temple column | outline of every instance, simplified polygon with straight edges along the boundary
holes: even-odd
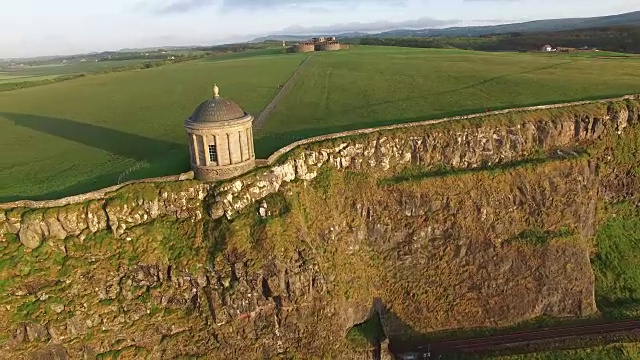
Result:
[[[250,129],[245,129],[245,136],[247,143],[247,157],[250,158],[251,158],[252,154],[251,155],[252,149],[251,151],[252,143],[250,135]]]
[[[216,135],[212,135],[214,140],[214,144],[216,152],[216,166],[220,166],[221,162],[219,152],[218,146],[219,142],[219,137]]]
[[[194,164],[199,166],[200,164],[198,145],[198,143],[197,138],[195,134],[191,133],[190,135],[191,139],[192,149],[192,154],[191,154]]]
[[[207,135],[202,135],[202,140],[204,149],[205,159],[205,166],[210,166],[211,161],[210,160],[210,156],[209,152],[208,143],[206,136]]]
[[[253,138],[253,129],[251,126],[249,129],[249,138],[248,138],[250,146],[249,147],[250,151],[250,155],[251,157],[255,156]]]
[[[238,131],[239,148],[240,152],[240,162],[243,162],[245,158],[244,153],[244,148],[242,142],[242,131]]]
[[[226,133],[227,149],[228,149],[229,163],[230,165],[234,164],[232,155],[232,151],[230,138],[230,134],[228,133]]]

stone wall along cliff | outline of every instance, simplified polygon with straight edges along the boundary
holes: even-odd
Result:
[[[16,208],[4,211],[0,210],[0,234],[16,234],[24,246],[31,249],[37,248],[44,241],[48,239],[62,240],[70,236],[78,236],[83,238],[89,234],[108,229],[118,236],[123,235],[126,229],[148,222],[161,216],[171,216],[177,218],[190,218],[196,221],[203,217],[202,203],[211,186],[193,181],[182,181],[177,183],[156,184],[150,183],[129,185],[113,193],[106,199],[93,200],[83,203],[43,209]]]
[[[374,170],[373,176],[383,176],[396,173],[408,167],[465,169],[485,167],[515,161],[529,157],[537,152],[557,148],[580,146],[612,134],[622,134],[628,125],[637,121],[636,100],[624,100],[583,105],[494,115],[479,119],[471,118],[457,121],[414,126],[401,125],[375,132],[366,131],[350,137],[337,138],[301,145],[280,156],[279,163],[266,169],[261,168],[236,180],[215,187],[194,183],[191,190],[201,202],[212,188],[212,201],[208,201],[207,211],[214,219],[224,215],[230,218],[251,204],[277,191],[283,184],[296,180],[308,181],[315,178],[319,169],[327,164],[341,170],[367,171]],[[65,220],[59,221],[56,212],[75,214],[69,218],[85,223],[79,231],[86,229],[92,232],[104,228],[104,217],[108,215],[117,233],[122,231],[118,214],[128,218],[131,208],[149,207],[148,215],[133,219],[132,223],[140,223],[153,218],[155,204],[133,203],[110,214],[103,207],[109,202],[99,199],[79,206],[73,205],[71,210],[63,208],[39,212],[24,208],[0,209],[0,233],[16,233],[28,247],[34,247],[49,236],[57,237],[78,232],[77,227],[66,225],[71,231],[62,231]],[[137,193],[137,186],[144,190],[146,185],[131,185],[126,192]],[[94,214],[95,209],[103,209]]]

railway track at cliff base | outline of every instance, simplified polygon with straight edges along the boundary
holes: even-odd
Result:
[[[460,339],[442,340],[430,342],[416,343],[391,343],[389,349],[396,359],[482,359],[493,356],[522,354],[558,350],[567,350],[599,346],[615,343],[628,342],[640,342],[640,319],[604,322],[595,322],[588,324],[570,326],[552,327],[520,331],[497,335]]]

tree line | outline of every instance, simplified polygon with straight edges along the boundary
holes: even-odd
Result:
[[[359,44],[366,45],[395,46],[426,48],[452,48],[485,51],[537,51],[547,44],[557,47],[581,48],[585,47],[608,51],[630,53],[640,53],[640,26],[622,26],[555,32],[527,33],[514,33],[486,35],[475,37],[401,37],[395,38],[373,37],[367,37],[360,39]]]

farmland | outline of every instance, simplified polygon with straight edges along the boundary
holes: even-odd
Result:
[[[8,73],[0,73],[0,84],[7,83],[27,81],[32,81],[37,80],[48,79],[58,77],[55,75],[44,76],[40,76],[34,75],[36,76],[26,75],[15,75]]]
[[[247,111],[257,116],[308,54],[279,54],[274,50],[257,53],[220,55],[205,59],[150,69],[89,76],[54,84],[0,93],[0,196],[0,200],[55,198],[109,186],[123,180],[174,174],[189,169],[188,153],[182,122],[200,102],[210,96],[210,86],[215,82],[220,86],[222,95],[236,101]],[[313,54],[298,80],[269,118],[264,128],[256,131],[256,154],[262,159],[280,147],[301,138],[351,129],[479,112],[483,110],[615,96],[640,92],[640,59],[606,59],[509,53],[484,53],[456,50],[415,49],[383,47],[359,47],[350,51]]]
[[[189,164],[183,125],[183,121],[201,101],[210,96],[212,82],[217,82],[224,95],[237,101],[249,112],[258,113],[277,92],[277,86],[287,80],[304,58],[296,55],[287,57],[258,57],[249,61],[197,61],[144,70],[97,75],[59,83],[0,93],[0,199],[59,197],[115,184],[123,172],[129,173],[123,180],[172,174],[188,170]]]
[[[297,139],[351,129],[481,112],[487,108],[496,109],[615,96],[640,91],[640,58],[606,59],[593,59],[562,54],[553,54],[488,53],[454,50],[365,47],[346,52],[315,54],[301,75],[300,79],[270,118],[262,134],[265,138],[257,141],[256,150],[263,156]]]
[[[142,60],[125,60],[121,61],[78,62],[67,64],[54,64],[29,66],[0,70],[0,76],[30,76],[34,77],[39,76],[55,76],[82,73],[89,73],[107,70],[117,67],[122,67],[142,63]]]

